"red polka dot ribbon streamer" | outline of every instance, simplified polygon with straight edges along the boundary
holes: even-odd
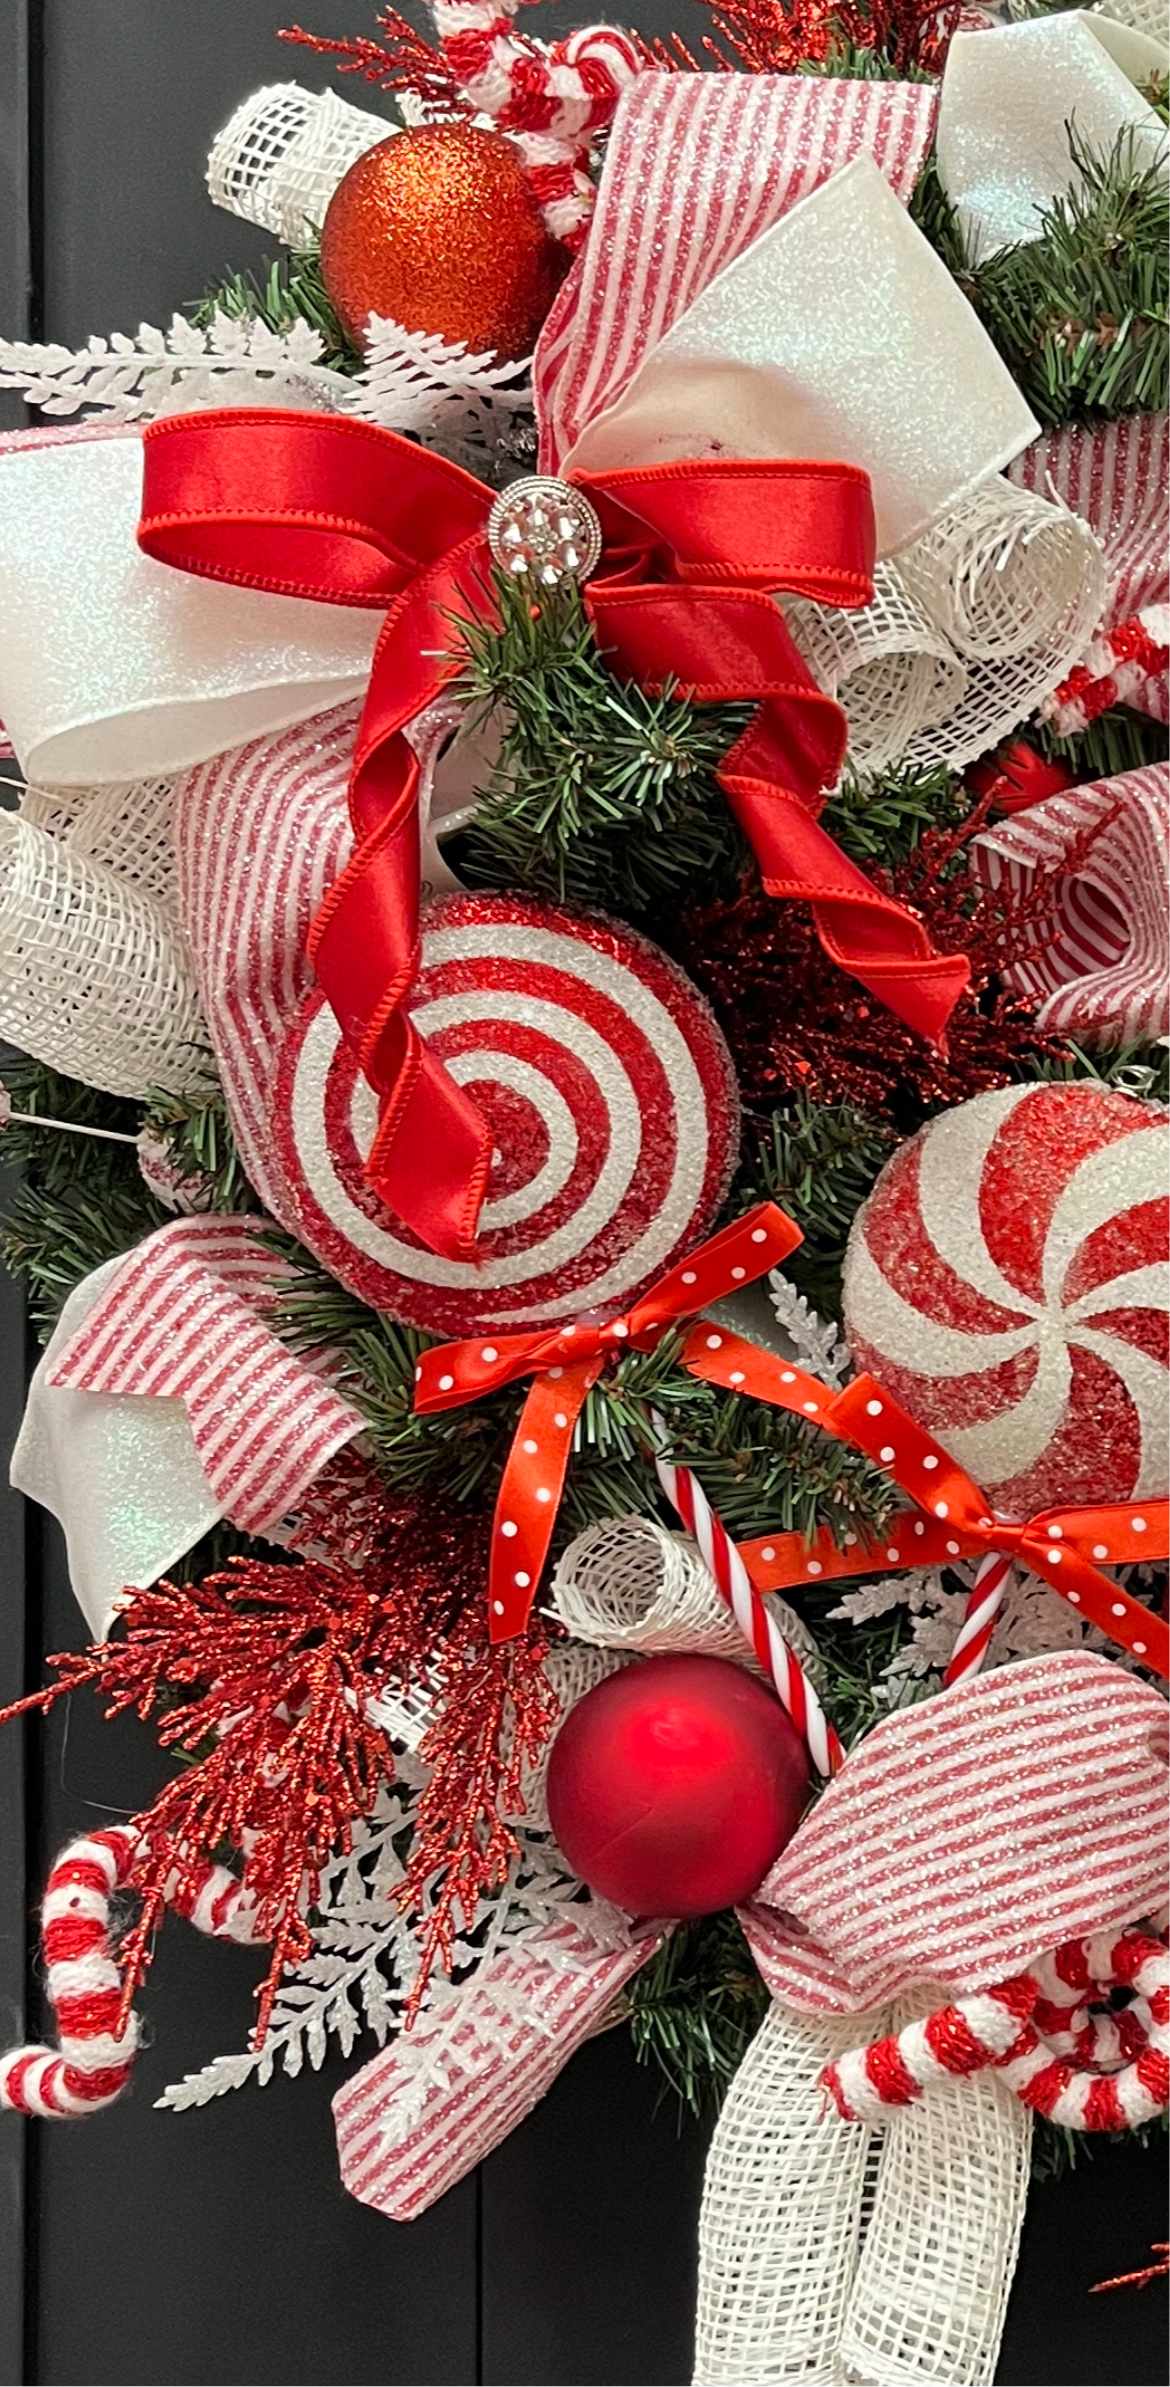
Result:
[[[873,1377],[862,1374],[836,1395],[810,1375],[707,1321],[699,1321],[687,1340],[682,1361],[692,1373],[813,1420],[835,1436],[853,1443],[889,1474],[913,1506],[894,1515],[884,1540],[860,1534],[839,1549],[826,1528],[809,1543],[795,1533],[764,1536],[740,1546],[749,1571],[760,1590],[974,1557],[1015,1562],[1044,1580],[1090,1623],[1162,1676],[1170,1676],[1170,1632],[1164,1619],[1152,1613],[1100,1570],[1104,1567],[1164,1559],[1170,1552],[1170,1502],[1162,1498],[1047,1510],[1022,1523],[996,1517],[978,1487],[941,1445],[919,1427]]]
[[[379,1123],[364,1169],[372,1189],[436,1254],[471,1260],[492,1152],[487,1121],[419,1035],[408,1006],[420,953],[419,764],[404,731],[462,669],[454,620],[491,618],[494,607],[486,529],[495,494],[470,475],[389,430],[345,418],[242,409],[167,418],[146,431],[140,544],[155,560],[192,573],[292,597],[385,610],[348,791],[357,850],[322,902],[309,934],[309,959],[360,1069],[379,1097]],[[870,882],[819,825],[817,814],[843,760],[847,722],[839,706],[819,689],[793,643],[774,595],[783,591],[850,608],[871,599],[875,530],[868,475],[854,466],[819,461],[706,459],[579,478],[600,518],[606,553],[585,599],[603,653],[618,675],[652,689],[674,682],[702,701],[747,699],[754,708],[748,727],[723,762],[719,781],[757,854],[766,891],[811,903],[818,933],[833,958],[922,1035],[939,1042],[969,973],[963,956],[936,954],[919,919]]]
[[[425,1353],[416,1371],[415,1410],[423,1414],[457,1407],[523,1378],[534,1376],[501,1483],[494,1521],[489,1587],[491,1639],[507,1640],[523,1630],[547,1554],[569,1462],[574,1427],[588,1392],[609,1360],[627,1350],[651,1351],[671,1327],[776,1267],[801,1239],[799,1231],[774,1204],[763,1204],[718,1233],[667,1274],[624,1315],[601,1322],[588,1319],[535,1334],[498,1335],[442,1345]]]

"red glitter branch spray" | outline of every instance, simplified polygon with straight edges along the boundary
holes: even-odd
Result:
[[[473,111],[440,50],[432,45],[394,8],[385,8],[375,20],[386,39],[382,42],[369,37],[329,38],[313,34],[298,26],[281,30],[278,38],[336,58],[338,73],[359,75],[367,82],[387,91],[410,91],[451,117],[467,117]]]
[[[717,33],[739,67],[753,73],[792,73],[804,66],[825,64],[836,50],[846,47],[882,55],[897,72],[933,75],[941,72],[950,39],[961,15],[961,0],[884,0],[706,0]],[[707,38],[702,46],[719,65],[727,63],[717,44]]]
[[[542,1668],[545,1633],[496,1653],[488,1645],[485,1599],[489,1527],[486,1519],[382,1499],[369,1473],[351,1464],[319,1487],[301,1522],[301,1538],[347,1551],[340,1564],[313,1555],[291,1564],[241,1558],[197,1585],[160,1584],[128,1595],[115,1638],[48,1659],[58,1679],[0,1716],[47,1708],[65,1692],[90,1684],[105,1698],[110,1716],[131,1710],[154,1723],[160,1743],[190,1760],[132,1825],[140,1840],[127,1878],[144,1903],[119,1952],[124,1978],[119,2030],[150,1962],[153,1938],[166,1906],[194,1897],[204,1866],[227,1846],[241,1853],[241,1885],[256,1903],[255,1936],[272,1941],[272,1959],[261,1989],[254,2045],[262,2046],[282,1973],[311,1952],[307,1915],[326,1863],[351,1848],[353,1822],[371,1812],[381,1783],[394,1779],[393,1747],[367,1710],[380,1690],[424,1681],[442,1704],[424,1753],[434,1765],[411,1865],[411,1905],[440,1876],[427,1920],[424,1971],[451,1949],[455,1907],[470,1921],[480,1892],[499,1886],[517,1844],[499,1810],[519,1799],[519,1773],[548,1735],[558,1711]]]

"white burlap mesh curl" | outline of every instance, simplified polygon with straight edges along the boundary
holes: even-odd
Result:
[[[578,1642],[639,1654],[694,1651],[757,1667],[752,1653],[693,1541],[643,1517],[604,1520],[584,1530],[565,1551],[555,1570],[550,1590],[550,1607]],[[769,1603],[780,1630],[814,1677],[817,1659],[815,1641],[785,1602],[773,1599]]]
[[[1106,570],[1101,547],[1087,524],[1071,512],[995,475],[984,481],[918,540],[876,571],[874,603],[855,614],[830,613],[808,604],[789,608],[789,623],[821,684],[839,695],[849,719],[849,762],[863,775],[896,761],[924,769],[942,765],[955,770],[988,750],[1030,715],[1080,661],[1106,603]]]
[[[913,598],[962,655],[990,662],[1007,662],[1029,653],[1041,654],[1055,641],[1066,642],[1085,609],[1085,579],[1094,580],[1094,604],[1083,634],[1087,638],[1103,606],[1106,582],[1103,558],[1088,526],[1070,511],[996,476],[982,483],[899,557],[901,575]]]
[[[968,677],[953,647],[911,597],[895,565],[882,562],[875,568],[875,600],[858,614],[798,600],[784,608],[790,628],[822,688],[844,704],[850,721],[850,760],[858,772],[879,771],[901,756],[915,735],[953,715],[965,691]]]
[[[191,958],[181,931],[158,904],[25,818],[0,814],[0,1035],[45,1064],[114,1094],[143,1099],[155,1088],[181,1091],[198,1083],[206,1070],[206,1040]]]
[[[49,834],[65,840],[76,853],[116,873],[126,884],[178,918],[177,873],[173,841],[174,779],[158,778],[145,781],[107,783],[91,789],[29,785],[22,791],[19,816]]]
[[[1167,30],[1167,16],[1165,0],[1108,0],[1108,5],[1102,8],[1101,13],[1165,45]],[[1026,7],[1020,7],[1017,13],[1023,16],[1031,13]]]
[[[345,102],[330,90],[317,94],[291,83],[261,88],[242,103],[214,141],[207,164],[207,186],[214,204],[265,228],[293,247],[302,243],[321,227],[331,196],[356,158],[394,133],[395,125]]]
[[[882,2017],[803,2018],[774,2003],[749,2047],[724,2103],[707,2160],[699,2230],[699,2271],[695,2372],[696,2387],[756,2387],[761,2381],[803,2387],[842,2387],[836,2356],[848,2309],[865,2203],[872,2132],[827,2122],[819,2075],[826,2062],[884,2028]]]
[[[1032,2113],[990,2072],[936,2084],[920,2105],[892,2114],[882,2131],[872,2204],[841,2335],[839,2376],[873,2387],[992,2387],[1027,2199],[1032,2131]],[[934,2009],[930,1998],[904,2001],[890,2026],[895,2032]],[[852,2045],[859,2045],[870,2034],[854,2027]]]

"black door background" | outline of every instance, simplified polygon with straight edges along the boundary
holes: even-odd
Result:
[[[163,2085],[244,2040],[257,1962],[173,1923],[164,1935],[146,2001],[152,2038],[125,2102],[80,2128],[0,2121],[0,2374],[6,2382],[344,2383],[387,2382],[681,2382],[689,2377],[696,2229],[706,2129],[677,2119],[619,2033],[584,2048],[539,2110],[485,2166],[415,2225],[394,2226],[351,2201],[338,2185],[329,2102],[342,2067],[237,2093],[184,2117],[153,2110]],[[264,237],[210,207],[201,178],[209,140],[235,104],[262,81],[325,81],[320,63],[273,38],[297,11],[277,0],[0,0],[0,327],[8,335],[81,342],[91,333],[164,323],[223,267],[259,261]],[[1163,2228],[1161,2157],[1106,2146],[1061,2183],[1034,2190],[999,2375],[1006,2387],[1142,2387],[1165,2376],[1162,2288],[1090,2298],[1091,2282],[1138,2264]],[[144,1803],[162,1776],[151,1738],[134,1724],[105,1725],[94,1701],[80,1700],[45,1727],[0,1734],[0,2027],[6,2040],[44,2028],[31,1922],[48,1861],[69,1836]],[[0,1536],[0,1698],[39,1681],[42,1651],[83,1640],[55,1526],[5,1491]],[[0,1444],[7,1453],[19,1419],[27,1354],[20,1300],[0,1283]],[[366,30],[376,0],[304,0],[307,23],[326,35]],[[689,0],[634,0],[629,12],[647,32],[705,25]],[[539,29],[586,20],[587,5],[542,9]],[[378,95],[350,85],[353,98],[377,109]]]

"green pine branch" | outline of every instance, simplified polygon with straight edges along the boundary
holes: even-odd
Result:
[[[859,1453],[821,1433],[812,1423],[697,1380],[678,1364],[679,1337],[671,1335],[651,1353],[627,1352],[592,1388],[579,1421],[553,1548],[560,1549],[582,1528],[601,1519],[640,1512],[673,1521],[657,1482],[652,1414],[657,1410],[668,1420],[672,1458],[694,1468],[718,1512],[736,1537],[795,1529],[808,1538],[825,1525],[840,1539],[859,1526],[879,1532],[892,1505],[888,1480]],[[270,1314],[273,1328],[299,1349],[328,1347],[340,1360],[339,1388],[363,1414],[376,1466],[391,1490],[416,1493],[432,1488],[463,1504],[486,1507],[494,1502],[527,1387],[514,1385],[455,1410],[419,1417],[413,1407],[416,1361],[434,1339],[386,1319],[349,1294],[291,1239],[273,1229],[266,1238],[295,1271]]]
[[[245,1173],[233,1132],[222,1087],[209,1066],[207,1087],[182,1096],[158,1091],[151,1099],[145,1125],[162,1140],[181,1184],[189,1188],[193,1200],[200,1209],[237,1214],[258,1211],[261,1205]]]
[[[627,1987],[624,1998],[625,2015],[638,2062],[658,2064],[665,2085],[694,2116],[720,2102],[768,2008],[769,1998],[734,1913],[724,1912],[679,1926]]]
[[[324,344],[320,363],[347,376],[361,371],[365,360],[344,329],[329,296],[321,270],[319,248],[307,245],[269,262],[261,275],[231,270],[207,290],[202,298],[187,309],[188,320],[197,328],[208,329],[217,311],[231,318],[258,322],[277,333],[287,333],[301,319],[318,332]]]
[[[821,1104],[797,1096],[769,1115],[750,1114],[745,1121],[740,1161],[732,1198],[737,1210],[763,1198],[776,1202],[802,1230],[804,1241],[784,1262],[785,1273],[823,1314],[834,1315],[839,1312],[840,1276],[848,1235],[857,1211],[898,1140],[890,1127],[854,1104]]]
[[[0,1256],[11,1273],[27,1286],[30,1318],[40,1339],[47,1342],[67,1297],[89,1272],[125,1251],[166,1217],[141,1177],[134,1145],[73,1136],[13,1119],[4,1133],[3,1158],[20,1174],[0,1226]],[[141,1126],[141,1107],[81,1084],[22,1054],[7,1055],[2,1079],[14,1110],[134,1136]]]
[[[1070,147],[1078,169],[1078,185],[1043,211],[1041,238],[998,251],[976,265],[931,158],[913,195],[912,214],[964,292],[1034,412],[1048,426],[1109,420],[1131,412],[1164,409],[1170,390],[1167,332],[1170,292],[1167,259],[1170,212],[1165,181],[1157,166],[1141,165],[1131,130],[1123,133],[1106,159],[1092,156],[1069,129]]]
[[[482,794],[478,814],[452,853],[461,876],[480,886],[527,888],[558,900],[573,899],[637,920],[671,911],[700,883],[713,892],[735,887],[751,857],[713,774],[752,714],[750,705],[696,705],[669,684],[658,696],[616,681],[601,655],[578,588],[569,582],[534,601],[516,582],[499,575],[499,623],[462,621],[457,625],[466,660],[460,687],[473,724],[494,712],[503,725],[501,754]]]
[[[1045,722],[1035,722],[1028,730],[1028,738],[1047,759],[1064,763],[1075,773],[1075,784],[1081,786],[1098,779],[1116,776],[1164,759],[1170,745],[1166,725],[1129,708],[1118,706],[1101,713],[1082,730],[1071,734],[1058,734]]]

